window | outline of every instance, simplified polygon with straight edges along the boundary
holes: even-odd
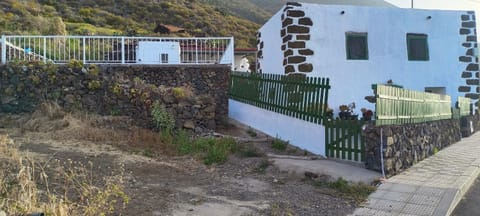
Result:
[[[161,56],[161,63],[168,63],[168,54],[164,53],[162,53]]]
[[[350,60],[368,60],[368,48],[367,33],[346,33],[346,49],[347,59]]]
[[[408,33],[407,36],[407,44],[408,60],[411,61],[428,61],[429,59],[428,44],[428,38],[426,34],[416,34]]]

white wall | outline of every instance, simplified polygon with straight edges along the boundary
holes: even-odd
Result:
[[[259,32],[261,32],[261,40],[264,44],[264,47],[262,56],[257,56],[257,60],[261,63],[262,70],[264,68],[267,70],[263,70],[263,73],[282,74],[284,70],[282,66],[283,62],[283,52],[281,49],[282,40],[280,37],[280,32],[282,25],[281,16],[283,9],[272,16],[265,26],[259,29]],[[260,46],[256,48],[260,50]]]
[[[323,126],[287,116],[233,100],[229,99],[229,117],[249,126],[253,128],[261,131],[271,136],[276,137],[289,142],[293,145],[311,152],[317,154],[325,156],[325,129]]]
[[[461,23],[460,16],[465,12],[455,11],[448,11],[346,6],[309,4],[302,3],[306,16],[311,18],[313,22],[310,41],[307,42],[307,47],[315,51],[314,56],[307,57],[307,61],[314,64],[314,71],[307,76],[329,77],[332,88],[329,94],[329,105],[337,111],[339,105],[353,102],[357,103],[357,113],[362,106],[374,110],[374,105],[364,100],[365,96],[372,95],[371,84],[378,83],[384,83],[390,79],[408,89],[423,91],[425,87],[446,87],[446,92],[455,100],[458,95],[458,87],[466,83],[460,76],[467,64],[458,62],[459,56],[465,55],[465,48],[460,45],[465,41],[465,36],[459,36],[459,30]],[[282,9],[260,29],[265,45],[263,57],[260,61],[263,73],[271,73],[284,74],[284,69],[282,64],[283,56],[280,34]],[[369,60],[346,60],[345,31],[368,32]],[[428,35],[429,61],[407,61],[406,33],[422,33]],[[433,19],[426,19],[429,15]],[[341,15],[341,10],[346,13]]]

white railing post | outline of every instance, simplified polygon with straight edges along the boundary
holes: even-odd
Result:
[[[46,41],[46,37],[44,35],[43,40],[43,59],[45,64],[47,61],[46,53],[47,53]]]
[[[198,40],[196,37],[195,42],[195,54],[196,52],[195,57],[196,57],[195,64],[198,64]]]
[[[7,63],[6,56],[6,37],[7,36],[3,35],[1,37],[1,63],[5,64]]]
[[[83,64],[86,64],[86,38],[84,37],[82,37],[82,54]]]
[[[234,71],[235,64],[234,59],[235,61],[234,52],[234,37],[230,37],[230,56],[231,66],[231,70]]]
[[[125,37],[122,37],[121,40],[121,58],[122,58],[121,60],[122,64],[125,64]]]

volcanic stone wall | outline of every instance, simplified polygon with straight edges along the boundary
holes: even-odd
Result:
[[[203,66],[105,66],[98,67],[93,65],[88,66],[74,65],[61,66],[38,63],[0,65],[0,113],[11,113],[32,112],[43,101],[54,101],[69,111],[82,110],[105,115],[125,115],[133,117],[140,126],[153,127],[151,112],[152,105],[157,101],[165,107],[176,119],[176,126],[194,130],[214,129],[228,117],[228,90],[230,67],[221,65]]]
[[[414,164],[436,153],[442,149],[456,142],[460,141],[461,137],[460,126],[460,120],[451,119],[447,120],[443,120],[417,124],[379,126],[370,125],[365,129],[366,142],[366,168],[381,172],[381,146],[383,143],[384,156],[384,171],[387,176],[395,175],[410,167]]]

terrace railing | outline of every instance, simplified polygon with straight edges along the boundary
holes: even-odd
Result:
[[[376,125],[404,124],[411,123],[418,123],[444,119],[448,119],[452,118],[451,103],[451,97],[447,95],[436,94],[410,90],[390,86],[380,85],[373,85],[376,97]]]
[[[285,115],[318,124],[322,124],[326,111],[328,99],[328,92],[330,87],[328,78],[308,77],[300,77],[272,74],[261,74],[238,72],[232,72],[229,93],[230,98],[235,100]]]
[[[458,97],[457,102],[458,100],[457,107],[460,111],[460,116],[467,116],[471,114],[471,106],[472,102],[470,98],[462,97]]]
[[[37,61],[50,62],[56,64],[64,64],[74,60],[81,61],[86,64],[224,64],[233,65],[234,57],[234,41],[232,37],[192,38],[138,37],[98,36],[7,36],[3,35],[1,38],[1,63],[6,63],[14,61]]]

